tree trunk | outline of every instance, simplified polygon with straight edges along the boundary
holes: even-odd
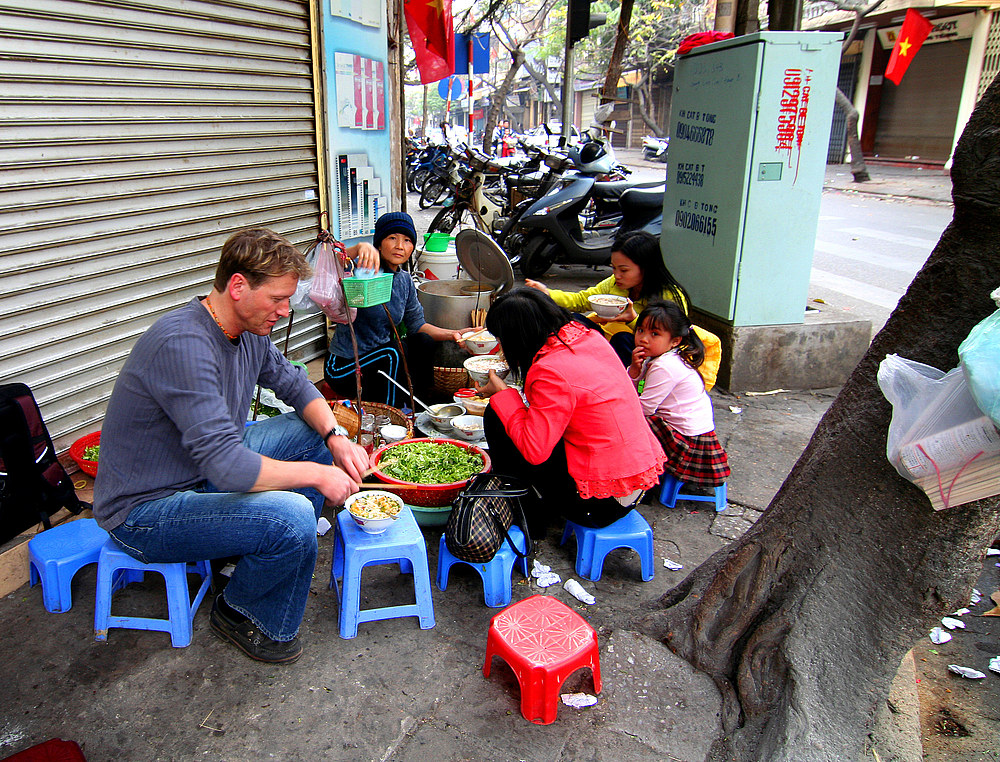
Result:
[[[423,88],[421,134],[421,136],[427,138],[429,135],[427,128],[428,122],[428,85],[424,85]]]
[[[501,85],[491,93],[491,106],[488,113],[484,131],[483,144],[483,151],[489,154],[489,148],[492,143],[492,135],[498,121],[507,96],[513,84],[515,77],[525,58],[524,52],[520,48],[513,50],[511,65]]]
[[[855,182],[867,182],[871,179],[866,166],[858,132],[859,113],[853,104],[841,90],[837,88],[835,98],[836,103],[845,112],[847,137],[851,156],[851,171]]]
[[[620,8],[619,20],[617,25],[615,43],[608,66],[608,70],[604,84],[601,90],[600,105],[617,100],[617,84],[621,76],[622,62],[629,38],[629,31],[634,2],[634,0],[622,0]]]
[[[561,103],[562,97],[554,89],[547,79],[544,72],[537,72],[534,67],[530,59],[525,58],[523,62],[523,66],[533,79],[541,85],[546,91],[553,103]]]
[[[647,104],[651,99],[651,95],[649,91],[649,74],[645,73],[635,89],[639,97],[633,101],[637,108],[640,117],[651,132],[657,137],[661,138],[666,137],[668,133],[668,129],[659,126],[651,116]]]
[[[955,151],[952,173],[955,215],[932,254],[823,419],[802,456],[760,520],[741,540],[715,554],[660,600],[656,609],[642,619],[639,626],[713,678],[723,694],[725,736],[713,746],[713,759],[787,761],[856,760],[903,655],[944,615],[967,603],[970,588],[981,570],[983,553],[1000,528],[997,497],[934,512],[925,495],[896,473],[884,455],[891,409],[875,382],[878,363],[890,352],[946,370],[957,365],[957,346],[974,325],[994,310],[990,298],[1000,266],[1000,114],[1000,80],[995,81],[978,104]]]

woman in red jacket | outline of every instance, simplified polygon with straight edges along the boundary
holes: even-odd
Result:
[[[483,421],[495,472],[520,477],[537,486],[543,499],[528,515],[532,535],[542,535],[550,522],[560,516],[586,526],[603,527],[626,515],[643,491],[656,486],[665,460],[664,452],[646,423],[632,384],[611,346],[600,333],[575,320],[569,312],[538,291],[520,287],[497,299],[487,315],[486,328],[498,339],[513,375],[524,380],[526,405],[518,393],[492,372],[481,393],[492,398]]]

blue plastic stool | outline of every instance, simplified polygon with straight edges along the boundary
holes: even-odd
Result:
[[[446,591],[450,569],[455,564],[465,564],[476,570],[483,582],[485,604],[489,607],[504,607],[510,603],[512,596],[512,571],[516,561],[524,576],[528,577],[527,559],[519,557],[505,540],[495,556],[489,562],[481,563],[469,562],[458,559],[448,550],[445,535],[442,534],[439,545],[437,577],[437,586],[442,591]],[[525,538],[520,528],[512,525],[508,531],[510,538],[521,552],[525,550]]]
[[[194,616],[209,588],[212,578],[209,561],[144,564],[118,548],[110,538],[101,549],[99,558],[95,615],[95,640],[105,641],[110,627],[170,632],[172,647],[179,648],[188,646],[192,639]],[[159,572],[164,578],[168,603],[168,619],[111,615],[112,596],[115,590],[133,581],[141,581],[147,571]],[[192,573],[200,574],[202,580],[192,602],[190,596],[187,576]]]
[[[634,509],[623,517],[609,526],[601,528],[584,527],[568,520],[560,544],[565,544],[571,535],[575,534],[577,544],[576,571],[579,576],[589,580],[596,581],[600,579],[605,558],[610,551],[619,548],[629,548],[635,550],[640,556],[642,581],[649,581],[654,577],[653,558],[653,535],[650,526],[638,511]]]
[[[69,611],[72,605],[72,580],[77,571],[87,565],[98,562],[101,549],[109,537],[108,533],[99,527],[93,518],[85,518],[72,521],[53,527],[34,536],[28,541],[30,586],[42,583],[43,603],[46,610],[55,614]]]
[[[712,495],[699,495],[680,493],[684,483],[671,474],[664,474],[659,500],[665,507],[674,508],[678,499],[714,503],[716,512],[720,512],[724,510],[727,504],[727,482],[714,488]]]
[[[345,639],[355,638],[359,623],[409,616],[418,616],[420,629],[434,628],[435,623],[426,548],[424,538],[409,508],[405,506],[396,521],[382,534],[366,534],[355,522],[347,510],[340,511],[336,518],[333,557],[330,586],[335,588],[340,606],[339,622],[340,636]],[[401,573],[412,573],[416,603],[361,610],[360,605],[361,572],[365,565],[398,562]]]

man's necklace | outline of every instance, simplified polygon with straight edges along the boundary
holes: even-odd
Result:
[[[208,296],[207,295],[205,301],[211,315],[220,329],[221,329],[227,338],[232,341],[236,341],[239,336],[230,334],[222,324],[216,314]]]

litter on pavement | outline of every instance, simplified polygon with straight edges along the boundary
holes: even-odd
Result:
[[[537,586],[544,588],[552,585],[557,584],[561,581],[561,577],[556,573],[551,571],[551,567],[543,564],[539,563],[537,559],[533,559],[533,567],[531,571],[531,576],[535,577]]]
[[[578,600],[588,605],[593,605],[596,601],[595,597],[586,591],[577,580],[570,578],[563,585],[564,589]]]
[[[964,622],[958,619],[951,617],[944,617],[941,621],[943,625],[947,628],[951,630],[958,628],[965,629],[966,626]]]
[[[974,669],[958,665],[953,664],[948,666],[948,670],[961,676],[971,679],[982,679],[986,677],[985,673],[979,671]]]
[[[573,693],[571,694],[561,694],[561,701],[566,705],[575,708],[583,708],[595,705],[598,703],[597,697],[589,694],[581,693]]]
[[[929,634],[930,640],[934,643],[939,645],[947,642],[951,640],[953,636],[948,632],[939,627],[934,627]]]
[[[675,562],[668,558],[664,558],[664,567],[668,569],[673,571],[677,571],[683,569],[683,565],[679,563]]]

